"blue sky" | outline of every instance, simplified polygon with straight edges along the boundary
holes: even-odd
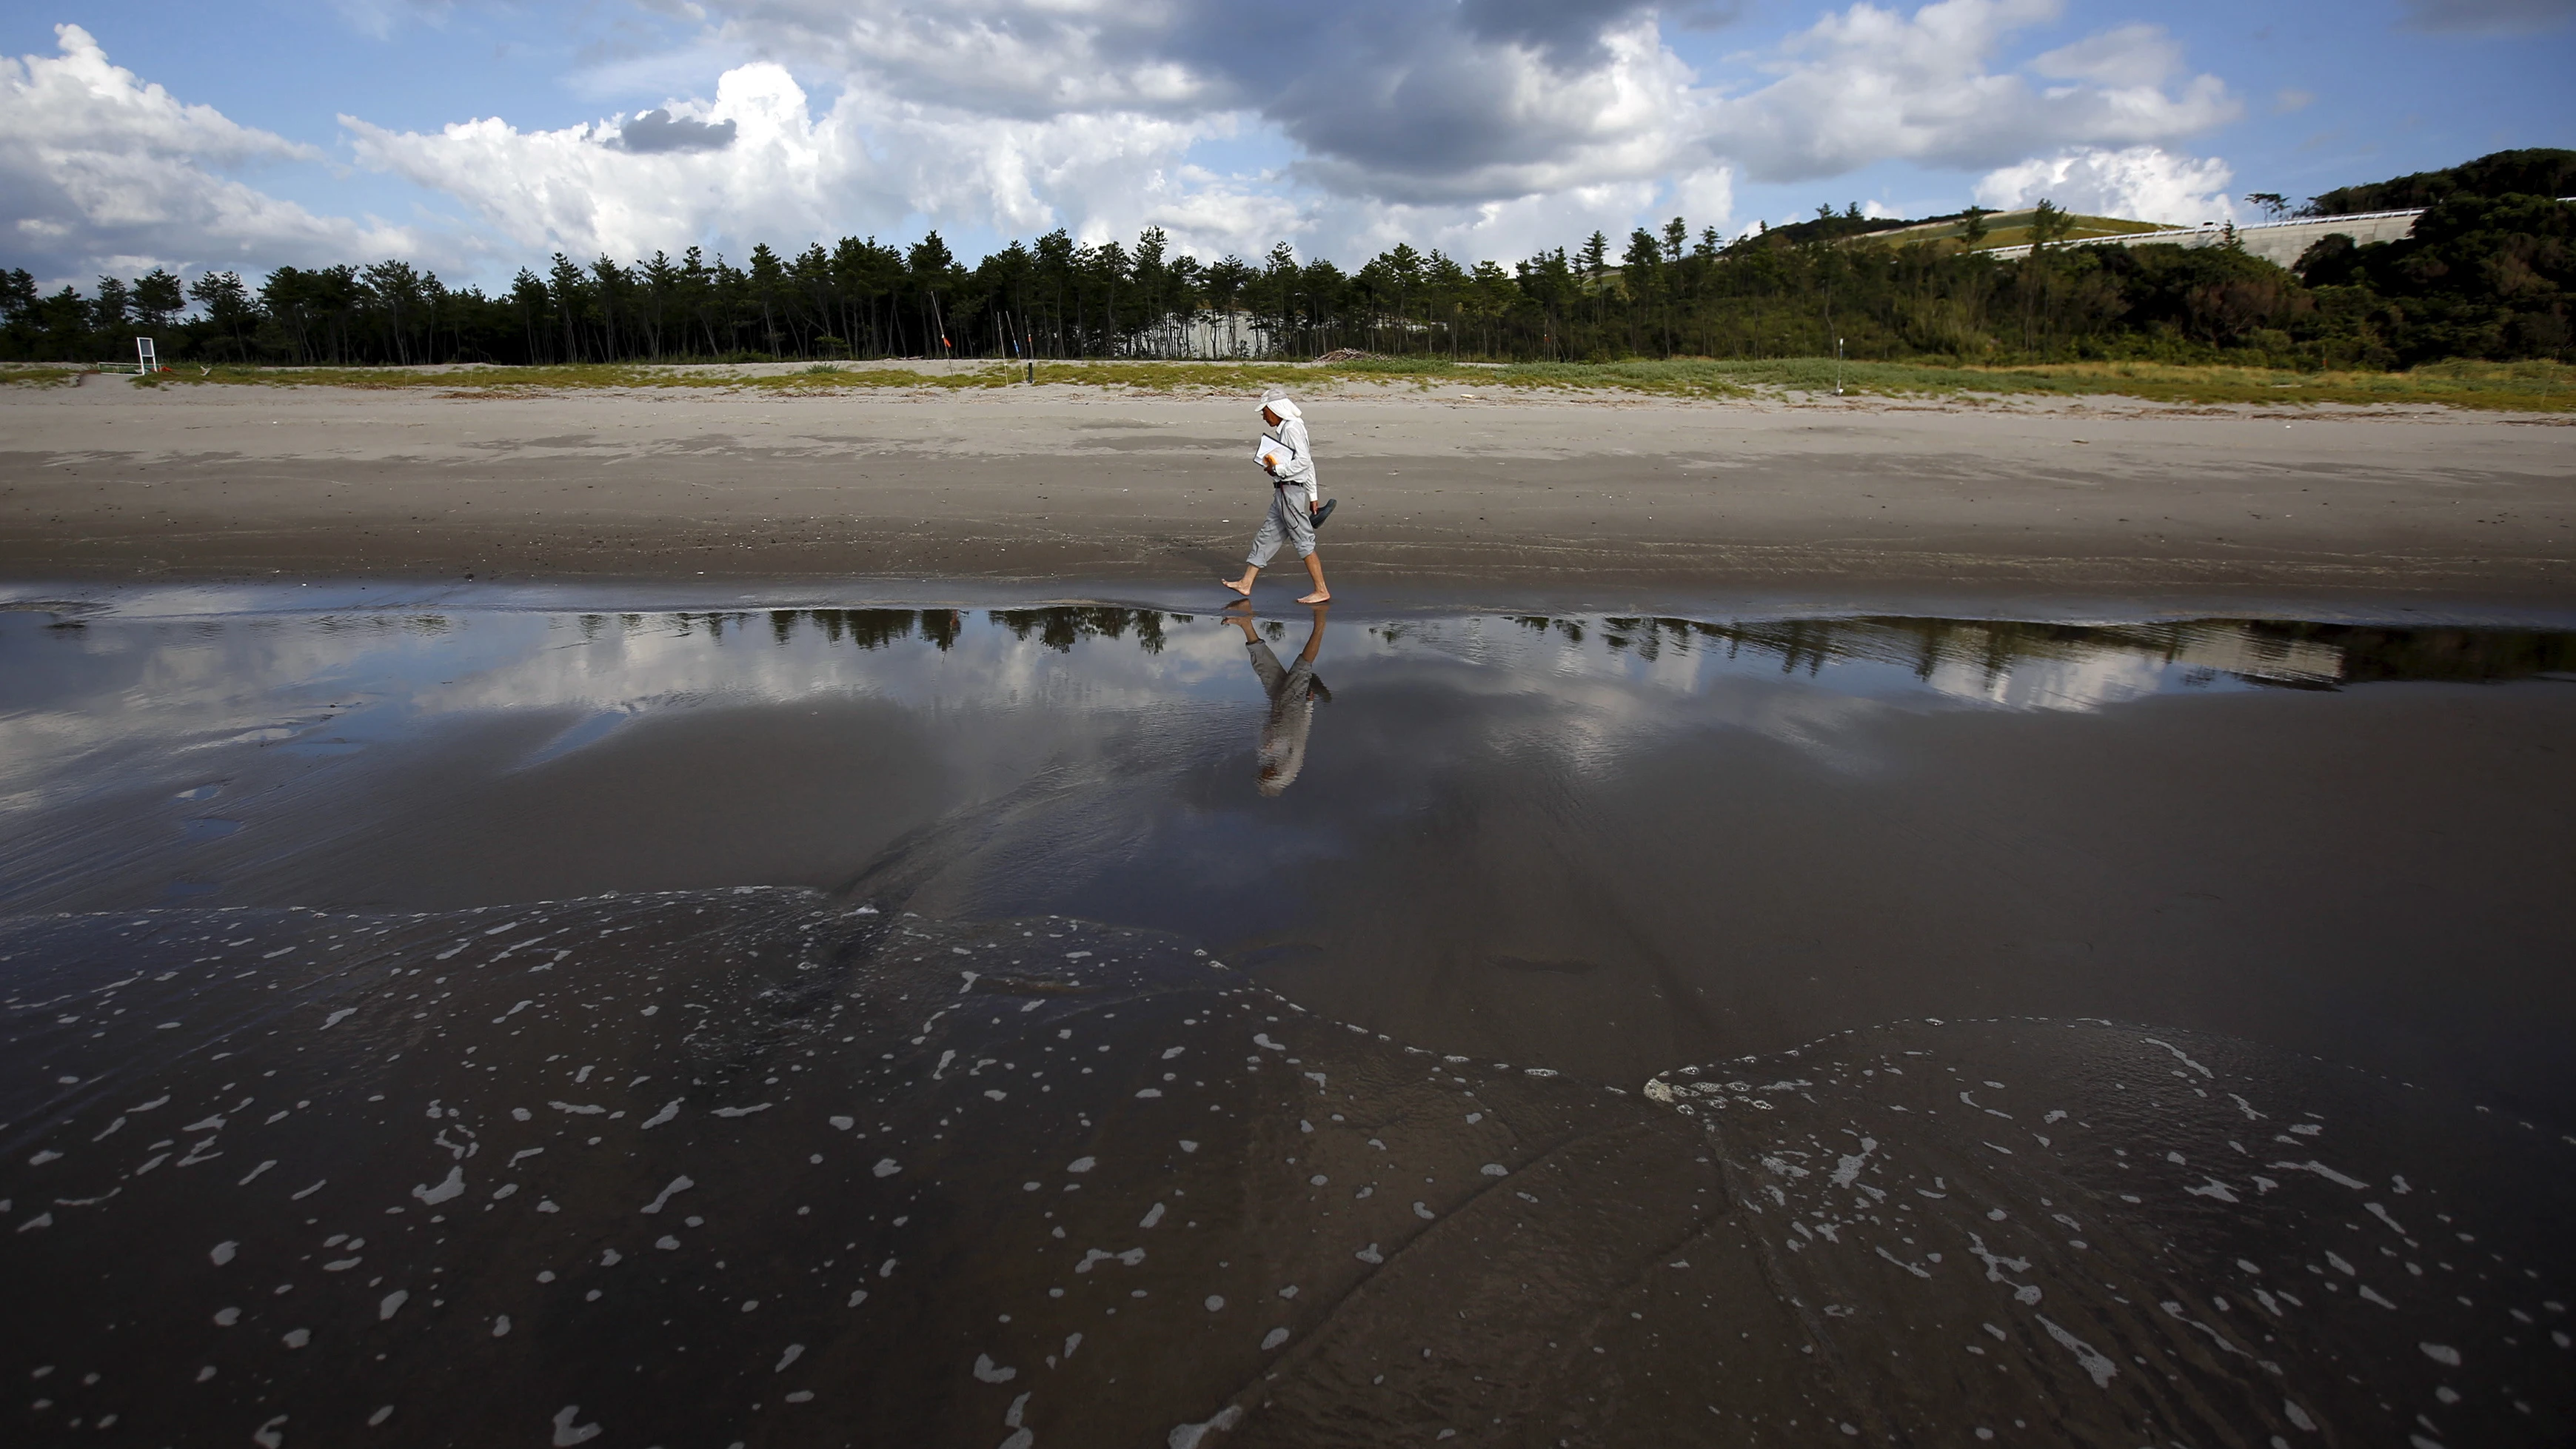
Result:
[[[2244,192],[2311,193],[2519,146],[2576,144],[2576,0],[2363,0],[2354,4],[1976,0],[1880,7],[1748,0],[1656,7],[1616,0],[1333,0],[1286,8],[1217,0],[954,0],[928,11],[875,0],[598,0],[572,5],[266,0],[216,7],[49,7],[20,2],[0,26],[0,261],[57,281],[149,266],[246,269],[403,253],[457,280],[491,283],[549,254],[797,246],[847,233],[908,239],[935,225],[965,254],[1061,225],[1094,240],[1160,224],[1190,251],[1256,254],[1284,236],[1302,252],[1355,261],[1398,238],[1498,261],[1679,213],[1730,233],[1849,202],[1903,216],[2038,199],[2181,222],[2251,213]]]

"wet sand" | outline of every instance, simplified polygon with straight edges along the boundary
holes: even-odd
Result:
[[[201,910],[10,920],[0,954],[45,965],[12,978],[0,1106],[12,1122],[1,1354],[18,1370],[22,1442],[326,1443],[1242,1445],[1968,1442],[2101,1445],[2322,1433],[2328,1442],[2545,1443],[2576,1429],[2566,1312],[2568,1147],[2444,1098],[2227,1039],[2079,1022],[1898,1022],[1770,1056],[1685,1068],[1632,1089],[1412,1046],[1303,1009],[1175,938],[1057,919],[937,923],[788,892],[731,890],[402,916]]]
[[[1186,607],[1028,607],[1083,568],[1141,595],[1221,549],[1192,519],[1239,483],[1214,405],[1057,397],[1028,417],[992,403],[82,394],[125,448],[0,458],[0,544],[46,560],[0,590],[0,1368],[10,1442],[307,1445],[1351,1444],[2274,1443],[2555,1444],[2575,1433],[2576,1085],[2562,902],[2576,870],[2576,635],[2565,631],[2564,460],[2509,423],[2271,420],[1352,401],[1393,440],[1366,506],[1415,509],[1410,556],[1355,529],[1344,605],[1232,623]],[[2201,513],[2307,487],[2347,512],[2251,543],[2121,550],[2100,513],[2157,497]],[[1556,527],[1576,481],[1638,511],[1613,534],[1497,570],[1463,511]],[[1105,506],[1040,535],[1018,427],[1112,439],[1055,458]],[[2047,618],[1819,617],[1817,599],[1950,594],[2059,599]],[[1530,598],[1796,592],[1794,615],[1539,611]],[[891,558],[973,571],[920,592],[988,607],[810,607]],[[531,443],[462,431],[494,408],[587,419]],[[792,478],[814,499],[911,510],[824,527],[780,507]],[[1439,606],[1447,567],[1499,581],[1509,612]],[[1896,478],[1921,529],[1873,535],[1855,519]],[[1712,415],[1744,427],[1730,470],[1684,443]],[[240,398],[307,414],[264,454]],[[2276,600],[2261,618],[2178,616],[2181,600]],[[1971,439],[2018,463],[2008,488],[1966,474]],[[2079,476],[2038,460],[2136,433]]]
[[[1322,539],[1338,580],[1376,600],[1433,596],[1452,604],[1671,609],[1679,599],[1804,593],[1861,610],[1917,607],[1928,592],[2285,598],[2442,604],[2564,604],[2576,587],[2576,474],[2563,418],[2156,408],[2113,400],[2045,405],[1686,404],[1627,398],[1478,397],[1447,387],[1430,393],[1367,389],[1315,399],[1312,420],[1327,489],[1344,502]],[[99,581],[303,577],[624,581],[942,579],[998,584],[1197,585],[1237,561],[1269,494],[1243,456],[1254,428],[1241,400],[1130,398],[1070,386],[933,396],[754,397],[672,391],[509,398],[303,388],[162,387],[95,378],[74,390],[0,389],[0,575]]]

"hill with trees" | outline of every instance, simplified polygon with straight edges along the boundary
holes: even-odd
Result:
[[[522,363],[771,358],[1309,356],[1340,347],[1398,356],[1537,361],[1821,356],[1841,342],[1852,358],[1992,363],[2123,358],[2306,367],[2396,367],[2439,358],[2571,360],[2576,209],[2557,201],[2576,151],[2518,151],[2317,198],[2314,206],[2374,209],[2420,195],[2431,205],[2408,239],[2362,246],[2332,234],[2288,270],[2229,246],[2067,247],[2085,232],[2146,224],[2078,216],[2045,203],[2011,220],[2039,246],[2017,261],[1987,256],[1995,215],[1978,211],[1920,222],[1862,217],[1857,206],[1731,239],[1679,218],[1616,243],[1605,231],[1506,266],[1398,245],[1351,270],[1280,244],[1258,260],[1177,255],[1162,231],[1087,245],[1059,230],[964,264],[935,232],[906,247],[855,237],[785,255],[759,244],[738,264],[697,250],[628,262],[555,256],[499,293],[455,287],[404,260],[273,271],[256,283],[227,271],[182,279],[164,271],[44,294],[25,269],[0,270],[0,358],[75,362],[132,356],[135,335],[154,336],[165,360],[286,364]]]
[[[2497,152],[2452,168],[2412,174],[2376,183],[2339,188],[2312,198],[2298,214],[2305,216],[2339,216],[2375,211],[2430,207],[2456,197],[2498,197],[2510,195],[2576,196],[2576,150],[2537,148]]]

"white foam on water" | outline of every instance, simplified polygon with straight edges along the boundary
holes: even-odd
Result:
[[[694,1181],[685,1175],[677,1177],[668,1185],[647,1205],[640,1210],[647,1214],[656,1214],[660,1212],[671,1197],[678,1193],[695,1187]]]
[[[873,1165],[872,1172],[875,1177],[884,1178],[901,1172],[900,1164],[892,1157],[881,1158]]]
[[[2037,1320],[2051,1337],[2075,1355],[2079,1363],[2098,1388],[2106,1388],[2119,1371],[2116,1364],[2070,1332],[2044,1316],[2038,1316]]]
[[[1175,1426],[1167,1436],[1167,1449],[1199,1449],[1210,1434],[1231,1431],[1243,1420],[1243,1410],[1238,1406],[1230,1405],[1206,1421]]]
[[[996,1365],[989,1354],[979,1354],[972,1370],[974,1376],[978,1381],[989,1384],[999,1384],[1009,1382],[1017,1376],[1016,1368]]]
[[[775,1104],[765,1102],[747,1107],[734,1107],[714,1109],[712,1115],[725,1118],[740,1118],[768,1110]]]
[[[1875,1253],[1887,1261],[1899,1267],[1916,1278],[1928,1280],[1931,1276],[1928,1271],[1914,1264],[1908,1263],[1894,1256],[1883,1246],[1874,1247]]]
[[[2214,1080],[2214,1073],[2208,1068],[2190,1057],[2180,1049],[2160,1040],[2152,1038],[2140,1038],[2148,1044],[2164,1048],[2185,1065],[2198,1072],[2206,1079]]]
[[[1860,1152],[1856,1155],[1840,1156],[1829,1180],[1835,1187],[1848,1188],[1854,1184],[1867,1161],[1879,1144],[1873,1139],[1865,1136],[1860,1139]]]
[[[1166,1210],[1165,1204],[1156,1201],[1149,1209],[1140,1222],[1140,1227],[1149,1229],[1155,1227],[1164,1217]]]
[[[409,1299],[409,1291],[398,1289],[386,1295],[379,1301],[379,1321],[391,1319]]]
[[[803,1355],[805,1347],[801,1344],[789,1344],[774,1367],[773,1372],[783,1372]]]
[[[555,1449],[571,1449],[596,1437],[602,1432],[602,1426],[595,1422],[585,1425],[575,1425],[580,1412],[579,1405],[566,1406],[555,1414],[552,1420],[553,1434],[551,1442]]]
[[[451,1167],[450,1172],[437,1186],[417,1185],[412,1189],[411,1195],[423,1203],[433,1206],[450,1200],[462,1194],[466,1186],[461,1167]]]
[[[234,1260],[239,1246],[236,1241],[229,1240],[216,1244],[209,1252],[210,1260],[217,1266],[227,1265]]]
[[[2367,1190],[2368,1184],[2332,1169],[2314,1160],[2302,1162],[2276,1161],[2267,1165],[2276,1169],[2312,1172],[2342,1186],[2356,1190]]]

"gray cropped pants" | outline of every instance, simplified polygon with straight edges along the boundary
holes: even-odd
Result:
[[[1311,556],[1317,548],[1312,518],[1307,509],[1305,491],[1302,486],[1274,486],[1273,502],[1255,537],[1247,562],[1254,567],[1268,567],[1283,541],[1289,543],[1301,559]]]

